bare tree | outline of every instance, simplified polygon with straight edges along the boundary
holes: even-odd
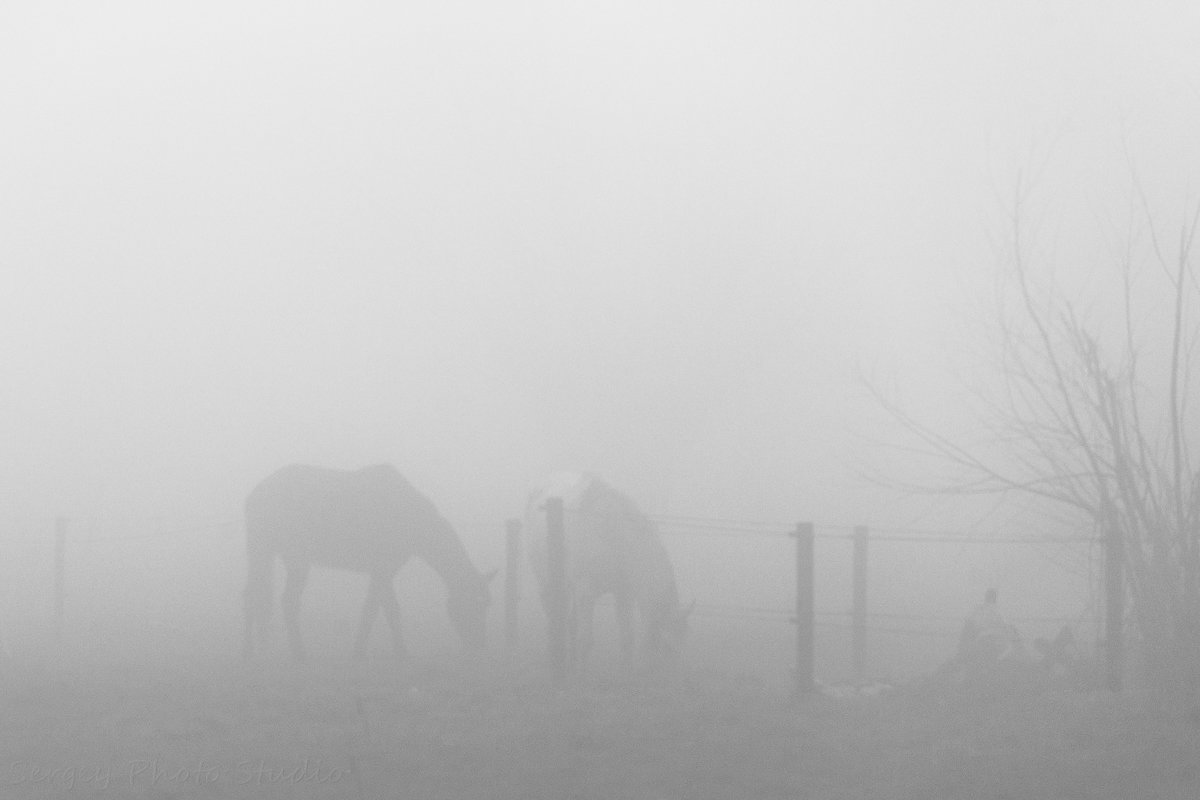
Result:
[[[1029,258],[1025,190],[1019,183],[1005,226],[996,318],[990,325],[994,344],[986,386],[975,389],[975,418],[986,435],[978,438],[949,433],[923,422],[876,390],[874,395],[921,444],[923,451],[952,466],[954,478],[931,488],[941,493],[1004,493],[1035,497],[1072,513],[1082,525],[1118,544],[1127,581],[1130,619],[1139,636],[1151,688],[1200,697],[1200,472],[1194,459],[1198,421],[1190,412],[1192,365],[1199,342],[1194,307],[1200,296],[1192,261],[1194,241],[1200,219],[1200,204],[1182,222],[1177,242],[1164,243],[1138,182],[1128,231],[1113,268],[1091,269],[1091,282],[1107,280],[1116,299],[1111,314],[1093,314],[1085,297],[1062,290],[1051,273],[1053,265]]]

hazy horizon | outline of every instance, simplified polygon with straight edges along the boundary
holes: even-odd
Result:
[[[1186,3],[859,4],[853,7],[788,3],[446,4],[416,11],[368,3],[210,3],[192,8],[123,0],[108,4],[11,2],[0,16],[0,354],[0,516],[16,520],[229,517],[260,478],[290,462],[347,468],[391,462],[462,528],[477,531],[517,514],[530,484],[555,469],[592,469],[637,498],[649,513],[877,525],[959,524],[983,512],[881,492],[862,476],[862,465],[898,462],[877,444],[895,436],[859,378],[874,376],[927,419],[959,420],[962,368],[996,279],[995,234],[1019,175],[1033,176],[1045,250],[1066,277],[1103,269],[1131,199],[1131,164],[1168,233],[1196,195],[1200,11]]]

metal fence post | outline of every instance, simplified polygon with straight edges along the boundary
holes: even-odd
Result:
[[[796,654],[795,690],[798,695],[811,693],[814,688],[814,529],[813,523],[798,523],[793,535],[796,540],[796,596],[795,600]]]
[[[515,648],[518,638],[518,607],[520,595],[521,524],[519,519],[509,519],[506,523],[506,562],[505,585],[505,641],[506,651],[510,656]]]
[[[867,597],[869,529],[865,526],[855,526],[853,538],[853,608],[852,613],[853,635],[853,663],[856,680],[860,683],[865,680],[867,640]]]
[[[548,569],[546,590],[547,596],[549,657],[552,676],[556,684],[561,685],[565,683],[567,668],[567,618],[566,561],[563,503],[561,498],[553,497],[546,500]]]

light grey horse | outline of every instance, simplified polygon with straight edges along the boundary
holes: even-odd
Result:
[[[524,521],[531,565],[546,601],[547,568],[546,521],[545,502],[554,496],[563,499],[566,549],[567,614],[571,661],[580,667],[585,663],[593,642],[593,617],[596,600],[607,595],[614,596],[623,662],[632,665],[635,639],[634,611],[636,607],[643,629],[642,653],[648,663],[659,663],[678,654],[686,637],[690,608],[681,608],[672,564],[655,528],[630,499],[599,478],[589,473],[560,473],[550,477],[531,493],[526,508]]]

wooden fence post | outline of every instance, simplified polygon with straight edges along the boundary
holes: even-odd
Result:
[[[565,683],[567,668],[567,611],[566,560],[563,503],[561,498],[553,497],[546,500],[548,569],[546,588],[547,600],[549,657],[552,676],[555,683],[560,686]]]
[[[852,613],[853,635],[853,663],[856,680],[860,683],[865,681],[867,637],[867,597],[869,529],[865,526],[855,526],[853,538],[853,608]]]
[[[520,594],[521,523],[519,519],[509,519],[506,523],[506,558],[505,591],[505,640],[506,652],[511,655],[517,643],[518,635],[518,606]]]
[[[1123,629],[1124,612],[1123,535],[1119,525],[1110,519],[1105,541],[1106,573],[1106,684],[1109,691],[1121,692],[1124,654]]]
[[[56,641],[61,640],[64,624],[65,600],[65,558],[66,538],[68,527],[68,521],[66,517],[61,516],[56,518],[55,525],[54,595],[55,633]]]
[[[795,600],[796,652],[795,690],[798,695],[811,693],[814,688],[814,529],[813,523],[798,523],[793,535],[796,540],[796,596]]]

